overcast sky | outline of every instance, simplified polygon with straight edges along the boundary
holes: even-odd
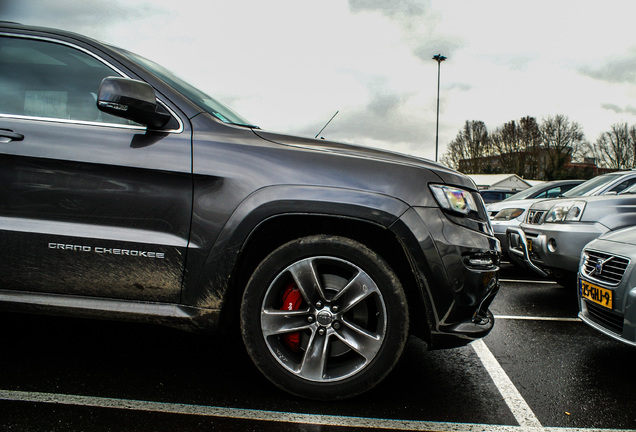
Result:
[[[636,1],[482,0],[270,0],[230,1],[160,0],[146,1],[124,0],[0,0],[0,19],[76,31],[138,53],[160,63],[233,108],[253,123],[264,129],[314,137],[336,111],[340,112],[323,133],[324,138],[384,148],[434,159],[437,85],[437,64],[431,57],[439,53],[449,58],[441,64],[440,120],[440,158],[467,120],[483,120],[491,132],[504,123],[529,115],[538,119],[562,113],[581,125],[589,142],[616,123],[636,124],[636,42],[635,33]]]

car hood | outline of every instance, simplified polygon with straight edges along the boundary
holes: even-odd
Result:
[[[537,201],[536,199],[526,199],[522,200],[513,200],[507,201],[507,200],[496,203],[493,203],[486,206],[487,211],[491,212],[492,211],[499,211],[503,209],[510,208],[517,208],[528,209],[531,205]]]
[[[265,131],[255,128],[254,133],[261,138],[268,141],[279,144],[300,147],[317,151],[327,152],[340,155],[359,158],[370,159],[395,164],[414,166],[430,170],[434,173],[445,183],[466,187],[477,190],[477,188],[471,179],[466,176],[432,161],[424,159],[389,151],[319,139],[306,138]]]
[[[600,224],[604,226],[609,230],[615,230],[632,226],[636,221],[636,194],[626,194],[624,195],[619,195],[583,197],[578,197],[570,199],[554,199],[541,201],[536,203],[531,206],[530,211],[540,210],[541,211],[548,211],[555,205],[559,203],[576,202],[581,202],[585,203],[582,215],[579,222]],[[571,220],[569,223],[578,223]]]
[[[625,228],[613,231],[606,233],[599,237],[599,240],[602,240],[610,242],[629,244],[632,245],[636,245],[636,225],[631,227]]]
[[[532,210],[549,210],[556,204],[560,202],[573,201],[586,203],[586,208],[593,207],[607,208],[609,213],[611,208],[619,207],[627,205],[632,205],[636,204],[636,194],[631,194],[615,195],[585,196],[567,198],[565,197],[561,198],[547,199],[536,202],[530,206]]]

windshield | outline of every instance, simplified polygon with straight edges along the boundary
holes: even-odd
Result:
[[[623,173],[613,173],[599,176],[591,179],[564,193],[562,197],[569,197],[586,196],[590,195],[598,188],[614,180],[623,175]]]
[[[145,58],[131,52],[122,49],[118,49],[122,54],[128,57],[132,60],[140,64],[194,103],[200,108],[225,123],[255,128],[259,128],[246,120],[229,108],[200,90],[175,75],[165,68]]]
[[[536,192],[545,188],[545,183],[541,183],[536,185],[529,188],[523,190],[505,199],[504,201],[520,200],[528,198]]]

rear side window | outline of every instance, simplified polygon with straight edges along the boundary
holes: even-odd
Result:
[[[610,192],[614,192],[619,193],[633,185],[636,184],[636,178],[631,178],[629,179],[624,181],[613,187],[610,191]]]
[[[109,76],[121,76],[117,72],[87,53],[69,46],[42,40],[12,37],[0,37],[0,115],[9,115],[77,121],[123,124],[134,124],[128,121],[100,112],[96,106],[96,97],[102,78]]]

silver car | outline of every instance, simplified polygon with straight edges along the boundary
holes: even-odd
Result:
[[[586,245],[581,255],[579,270],[579,317],[587,324],[599,331],[609,336],[632,346],[636,346],[636,226],[611,232],[604,235]]]
[[[604,233],[636,225],[636,184],[619,194],[565,199],[539,201],[531,206],[524,222],[518,227],[508,227],[507,234],[510,254],[523,261],[527,266],[543,276],[552,275],[557,282],[564,286],[575,286],[580,256],[584,246]]]
[[[489,204],[486,207],[495,235],[500,241],[504,255],[508,255],[508,244],[506,238],[506,231],[509,226],[518,226],[524,219],[528,209],[533,203],[540,199],[553,198],[558,197],[578,185],[582,184],[584,180],[559,180],[555,181],[545,182],[531,187],[516,194],[500,202]]]
[[[513,263],[523,265],[523,261],[516,257],[514,253],[509,253],[509,244],[507,236],[508,228],[517,228],[527,218],[528,210],[537,200],[541,195],[528,199],[536,189],[533,187],[521,192],[507,200],[487,206],[487,209],[495,235],[500,241],[503,254],[508,256]],[[592,178],[567,191],[558,193],[555,189],[548,189],[544,198],[558,197],[563,198],[570,198],[620,193],[636,183],[636,170],[629,170],[609,173]],[[577,249],[573,262],[578,262],[578,257],[581,249]],[[568,279],[574,280],[575,278],[568,275]],[[572,275],[577,271],[573,270]]]

